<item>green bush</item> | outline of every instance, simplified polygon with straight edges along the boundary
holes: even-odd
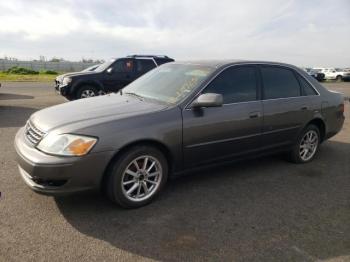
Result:
[[[39,73],[40,72],[29,69],[21,67],[20,67],[15,66],[11,68],[6,71],[6,73],[11,74],[30,75],[39,74]]]
[[[54,75],[58,74],[58,72],[51,70],[43,70],[39,72],[42,74],[49,74]]]

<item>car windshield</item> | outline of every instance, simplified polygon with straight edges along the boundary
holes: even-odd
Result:
[[[189,95],[189,93],[201,84],[215,69],[215,68],[207,66],[184,64],[169,63],[152,70],[136,80],[123,89],[123,93],[156,100],[169,104],[175,104],[182,100]]]
[[[109,61],[107,61],[98,66],[94,71],[101,72],[107,69],[108,68],[114,63],[116,59],[112,59]]]

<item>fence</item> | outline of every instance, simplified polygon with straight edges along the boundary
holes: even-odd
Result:
[[[15,66],[22,67],[30,69],[37,71],[44,70],[52,70],[58,72],[67,72],[80,71],[86,68],[95,64],[97,63],[93,63],[73,62],[60,61],[62,62],[53,62],[31,61],[20,61],[4,60],[0,60],[0,71],[4,71],[9,69],[10,68]]]

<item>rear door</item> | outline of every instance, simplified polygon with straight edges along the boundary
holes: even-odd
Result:
[[[217,93],[223,95],[224,105],[220,107],[203,108],[199,109],[186,108],[183,112],[183,135],[184,157],[184,163],[187,168],[201,164],[223,160],[259,150],[261,146],[262,112],[262,102],[259,100],[256,68],[253,66],[232,66],[219,74],[201,93]]]
[[[136,68],[135,79],[141,76],[149,71],[153,69],[157,66],[154,61],[153,59],[136,59]]]
[[[298,134],[310,119],[312,119],[314,106],[310,102],[309,97],[303,94],[303,90],[299,82],[297,73],[292,69],[280,66],[268,66],[262,65],[260,68],[263,90],[263,110],[264,114],[262,138],[264,149],[283,147],[294,143]]]

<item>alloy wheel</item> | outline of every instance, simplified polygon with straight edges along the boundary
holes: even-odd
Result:
[[[93,97],[95,96],[95,92],[94,91],[90,89],[85,89],[87,90],[83,90],[81,94],[81,98],[86,98]]]
[[[315,154],[318,146],[319,138],[317,132],[313,130],[309,130],[309,131],[305,133],[301,140],[299,148],[299,154],[301,159],[306,162],[307,161],[311,159]]]
[[[144,155],[137,158],[130,162],[123,174],[121,182],[122,184],[122,190],[125,197],[130,200],[136,202],[143,201],[149,198],[155,194],[161,183],[163,174],[161,165],[159,161],[154,157],[148,155]]]

